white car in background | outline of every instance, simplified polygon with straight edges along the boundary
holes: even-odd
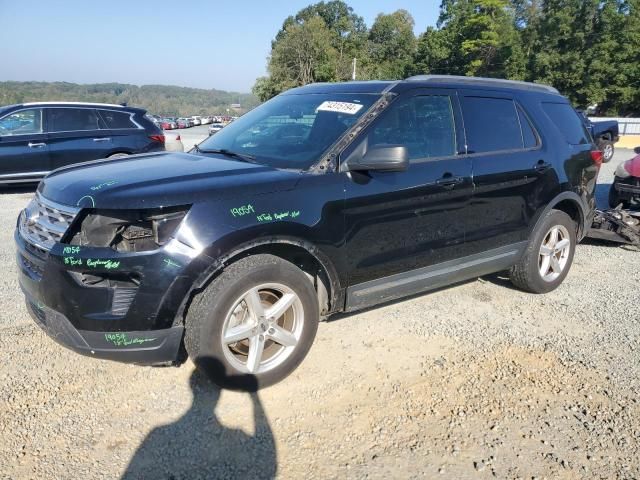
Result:
[[[201,124],[204,125],[212,123],[212,117],[208,116],[204,116],[202,117],[201,118]]]
[[[221,130],[225,126],[221,123],[212,123],[209,127],[208,132],[209,130],[209,135],[212,135],[216,133]]]
[[[194,126],[198,126],[201,125],[201,117],[199,116],[192,116],[191,118],[193,122]]]

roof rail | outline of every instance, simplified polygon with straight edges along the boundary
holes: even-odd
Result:
[[[460,84],[492,86],[499,86],[509,88],[513,88],[557,94],[560,95],[559,91],[555,88],[547,85],[529,82],[493,78],[447,75],[438,75],[429,74],[425,75],[418,75],[407,78],[406,81],[419,82],[448,82]]]
[[[63,105],[70,104],[68,105],[91,106],[102,106],[117,107],[122,108],[126,106],[121,104],[113,104],[93,102],[88,102],[66,101],[45,101],[41,102],[27,102],[20,104],[25,106],[38,105]]]

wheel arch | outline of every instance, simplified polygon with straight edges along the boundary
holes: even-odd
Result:
[[[550,210],[554,209],[562,211],[568,215],[576,222],[577,228],[577,236],[580,241],[585,235],[588,227],[587,223],[589,215],[584,205],[584,202],[580,196],[574,192],[567,191],[559,194],[546,206],[537,219],[533,229],[530,234],[538,229],[539,225]]]
[[[326,316],[334,312],[342,310],[344,305],[344,290],[341,285],[337,271],[331,259],[312,243],[300,238],[285,236],[279,236],[249,241],[235,246],[232,250],[217,256],[203,272],[198,277],[186,295],[176,317],[182,321],[194,296],[204,289],[221,274],[225,267],[247,256],[258,254],[269,254],[277,256],[294,264],[309,276],[317,292],[321,316]]]

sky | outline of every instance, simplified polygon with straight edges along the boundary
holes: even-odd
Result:
[[[0,0],[0,80],[66,81],[76,83],[102,83],[161,84],[249,92],[256,78],[266,74],[266,59],[270,50],[270,43],[286,18],[315,1],[311,0],[235,0],[185,0],[179,1],[149,0]],[[437,21],[439,0],[346,0],[359,16],[363,16],[369,28],[379,13],[389,13],[403,7],[412,14],[416,23],[416,35]]]

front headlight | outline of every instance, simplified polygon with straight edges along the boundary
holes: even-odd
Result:
[[[626,178],[630,176],[629,172],[626,168],[628,161],[627,161],[620,163],[616,169],[614,175],[617,177],[622,178]]]
[[[76,227],[68,242],[73,245],[103,247],[108,247],[117,251],[130,252],[137,252],[154,250],[166,244],[177,229],[188,211],[188,207],[177,207],[168,209],[157,209],[136,211],[124,210],[100,210],[87,214]]]

